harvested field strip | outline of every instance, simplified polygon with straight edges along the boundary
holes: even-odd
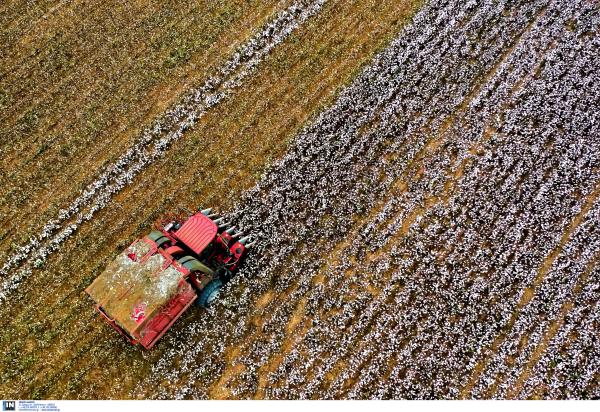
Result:
[[[66,136],[61,137],[65,142],[71,144],[65,146],[59,141],[51,143],[47,142],[49,146],[52,146],[52,150],[45,150],[41,156],[52,156],[45,161],[42,158],[37,161],[44,161],[41,164],[42,167],[46,167],[53,164],[61,164],[64,166],[65,157],[65,153],[61,152],[62,148],[67,147],[67,152],[79,153],[79,151],[71,150],[71,148],[74,149],[80,144],[74,144],[73,139]],[[117,141],[112,141],[108,140],[103,146],[101,146],[100,150],[95,149],[91,152],[96,154],[91,158],[92,159],[102,152],[103,154],[106,149],[110,149],[112,153],[108,153],[106,157],[102,156],[101,163],[97,164],[99,166],[105,165],[107,160],[116,155],[125,147],[120,145],[126,145],[131,143],[126,140],[122,144]],[[90,159],[90,157],[82,159],[77,159],[76,168],[79,169],[81,164],[86,164]],[[73,175],[69,169],[69,168],[64,169],[70,173],[64,177],[64,182],[71,182],[73,178]],[[60,186],[59,188],[62,192],[69,193],[69,190],[63,190],[69,187]],[[79,128],[86,128],[86,121],[84,121],[83,124],[75,125]],[[49,172],[48,170],[41,170],[36,171],[36,175],[38,175],[43,171],[45,174]],[[12,197],[10,194],[5,197],[5,203]],[[30,179],[26,175],[19,178],[21,178],[26,181]],[[129,127],[132,125],[129,121],[124,124]],[[123,76],[116,76],[115,79],[122,79]],[[10,206],[14,206],[14,204],[7,203],[6,207]],[[92,102],[91,105],[95,107],[98,105]],[[135,121],[140,121],[141,119],[135,117]],[[102,130],[104,128],[98,125],[98,129]],[[17,179],[17,176],[12,176],[13,179]],[[85,179],[84,181],[79,183],[82,184],[86,183]],[[37,147],[33,152],[34,155],[37,150]],[[121,122],[127,119],[120,119],[120,123]],[[21,190],[18,186],[15,190]],[[37,203],[34,201],[30,203],[32,204]],[[120,130],[117,134],[123,131],[125,130]],[[119,139],[123,139],[122,135]],[[56,160],[59,162],[52,162]],[[37,159],[40,156],[36,156]],[[82,176],[85,178],[85,174]],[[39,188],[43,190],[43,187]],[[43,202],[45,200],[39,200]],[[97,136],[94,137],[96,140]],[[28,199],[28,200],[32,200],[34,199]],[[14,216],[9,216],[12,218]],[[81,119],[78,120],[81,122]],[[89,180],[89,177],[86,178]],[[110,87],[109,92],[110,94]]]
[[[0,8],[0,27],[4,28],[0,38],[2,45],[10,45],[28,33],[33,25],[42,16],[56,7],[54,4],[61,3],[57,0],[51,1],[8,1],[4,2]],[[4,55],[5,49],[0,49]]]
[[[99,164],[102,164],[106,162],[106,158],[109,158],[111,154],[109,153],[105,153],[108,155],[105,159],[103,156],[101,159],[102,162]],[[71,193],[67,190],[63,190],[67,188],[66,187],[62,187],[63,192],[67,193]],[[71,175],[70,174],[68,180],[72,180],[73,176]],[[14,218],[12,215],[11,217],[13,220],[14,222]],[[58,158],[59,160],[60,158],[60,154]],[[109,145],[108,147],[110,148],[111,146]],[[68,171],[69,169],[67,168],[66,170]],[[86,163],[84,162],[83,162],[81,163]],[[79,168],[79,163],[78,166]],[[115,143],[114,141],[113,143]],[[58,163],[60,163],[59,161]],[[35,203],[34,201],[33,203]],[[20,209],[22,209],[21,207]],[[118,149],[118,146],[117,147]]]

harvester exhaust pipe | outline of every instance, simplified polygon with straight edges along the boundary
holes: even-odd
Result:
[[[211,208],[207,208],[209,209],[205,209],[201,211],[202,214],[206,216],[208,216],[210,212],[213,209]]]
[[[226,230],[225,233],[229,234],[227,235],[232,235],[236,227],[237,226],[232,226],[232,227]]]
[[[244,244],[248,241],[249,237],[250,236],[247,236],[239,240],[239,243],[242,245],[246,245]]]

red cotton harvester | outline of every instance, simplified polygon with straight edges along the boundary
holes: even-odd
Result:
[[[250,236],[241,237],[243,232],[235,233],[235,227],[217,214],[210,214],[211,208],[197,213],[189,212],[188,218],[182,214],[168,215],[157,224],[157,229],[141,239],[136,240],[104,269],[106,270],[85,290],[96,303],[96,308],[107,322],[134,344],[139,342],[149,350],[194,301],[201,307],[207,307],[214,301],[222,287],[232,278],[246,253],[257,241],[250,242]]]

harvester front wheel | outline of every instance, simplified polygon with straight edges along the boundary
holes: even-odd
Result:
[[[205,308],[211,305],[215,301],[224,285],[223,281],[220,279],[215,279],[208,283],[201,291],[197,300],[198,306]]]

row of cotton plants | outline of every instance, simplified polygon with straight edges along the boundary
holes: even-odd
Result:
[[[572,301],[572,309],[565,315],[564,322],[549,343],[547,348],[533,368],[532,372],[522,386],[518,394],[519,398],[528,398],[534,395],[555,398],[573,398],[596,399],[600,396],[600,386],[594,383],[594,379],[600,369],[600,347],[598,343],[600,319],[600,268],[596,265],[588,276],[587,282],[581,288]]]
[[[31,238],[31,243],[17,248],[17,252],[8,258],[0,270],[0,274],[6,277],[0,286],[0,300],[4,299],[10,291],[15,289],[23,277],[32,272],[29,266],[15,271],[16,266],[25,260],[31,265],[39,266],[83,223],[91,220],[96,212],[104,208],[110,200],[156,159],[164,155],[166,150],[202,117],[205,112],[218,103],[236,87],[240,86],[244,78],[279,44],[310,17],[319,12],[325,0],[296,0],[287,8],[281,11],[254,36],[237,50],[233,58],[221,67],[216,74],[205,82],[204,86],[197,90],[191,90],[181,104],[168,111],[152,126],[143,130],[140,138],[125,151],[92,183],[84,190],[80,196],[58,212],[58,218],[48,222],[37,236]]]
[[[513,254],[520,257],[522,261],[519,266],[512,267],[510,272],[506,273],[506,280],[479,276],[474,279],[471,299],[475,300],[474,309],[480,310],[480,304],[476,302],[481,296],[481,291],[490,286],[504,285],[509,286],[518,292],[522,286],[530,284],[537,270],[530,270],[529,279],[525,279],[524,283],[519,282],[524,270],[539,268],[540,264],[539,257],[546,255],[548,251],[555,247],[561,231],[556,231],[553,239],[548,235],[552,235],[552,229],[547,222],[542,220],[555,218],[564,214],[565,206],[569,205],[570,200],[573,204],[571,215],[577,213],[581,205],[576,202],[580,195],[589,194],[591,185],[596,180],[592,170],[597,161],[594,153],[597,149],[596,142],[589,140],[594,138],[592,128],[592,135],[576,136],[582,132],[577,132],[568,138],[567,143],[563,140],[558,147],[561,150],[557,153],[551,153],[546,162],[539,155],[546,148],[542,145],[536,145],[533,152],[537,157],[530,158],[529,167],[522,162],[523,155],[528,153],[523,148],[515,145],[505,152],[503,158],[495,159],[492,167],[500,169],[508,167],[507,173],[500,173],[500,178],[489,180],[484,185],[489,187],[489,194],[485,202],[467,206],[468,213],[458,217],[452,217],[453,221],[475,223],[473,215],[477,217],[481,225],[479,229],[472,232],[470,228],[461,229],[459,233],[463,238],[470,237],[470,242],[477,246],[470,250],[464,250],[454,256],[445,256],[445,253],[438,253],[436,258],[444,258],[445,262],[450,262],[454,265],[456,260],[460,261],[461,257],[465,255],[475,257],[476,266],[468,265],[463,269],[473,278],[478,272],[488,272],[492,270],[498,270]],[[538,116],[542,118],[552,118],[552,111],[557,109],[556,104],[548,106],[548,100],[536,98],[537,97],[550,95],[552,90],[560,89],[559,83],[563,83],[565,79],[558,80],[564,73],[559,71],[554,83],[550,82],[545,78],[539,83],[544,85],[544,91],[537,87],[536,94],[532,94],[533,98],[524,104],[535,109],[544,108],[547,116]],[[542,206],[536,210],[529,206],[528,215],[516,220],[514,216],[506,216],[506,211],[502,211],[501,202],[505,192],[511,196],[505,203],[506,207],[515,208],[515,199],[524,204],[527,193],[536,195],[536,203],[543,201]],[[480,246],[488,242],[490,238],[481,236],[483,230],[489,231],[489,226],[496,218],[499,222],[498,233],[491,232],[492,239],[500,239],[504,236],[508,241],[502,253],[498,255],[499,261],[494,261],[488,258],[499,253]],[[564,155],[564,147],[570,144],[574,138],[580,139],[579,144],[571,147],[571,153],[567,153],[571,159],[564,161],[554,175],[553,179],[534,186],[533,182],[541,182],[544,178],[544,174],[548,174],[560,157]],[[588,127],[592,127],[597,120],[589,117],[589,113],[595,113],[593,100],[589,94],[587,104],[586,117],[583,124],[578,124],[582,117],[577,117],[569,123],[570,129],[579,129],[584,130]],[[477,199],[481,190],[482,170],[478,168],[471,183],[478,183],[475,187],[478,192],[461,193],[462,199]],[[566,198],[561,200],[562,205],[556,201],[550,213],[542,211],[548,208],[549,199],[546,194],[546,190],[552,190],[552,196],[568,194]],[[513,313],[519,299],[514,299],[514,306],[506,305],[502,307],[494,308],[486,314],[488,317],[491,313],[508,314]],[[583,82],[574,83],[566,87],[565,93],[570,94],[584,86],[591,80],[598,81],[588,77],[583,79]],[[471,344],[476,343],[470,350],[474,353],[487,350],[486,342],[478,342],[479,339],[474,339]],[[524,181],[518,191],[519,197],[515,198],[515,183],[528,174],[532,177],[531,182]],[[523,124],[517,121],[513,130],[502,130],[509,135],[523,132]],[[529,232],[537,227],[544,231],[544,238],[535,238],[528,236]],[[586,59],[579,60],[585,65],[595,66],[592,58],[594,54],[589,54]],[[439,242],[439,226],[428,237],[429,241],[434,240]],[[479,327],[481,331],[489,332],[494,330],[491,324],[484,328],[479,321],[474,325]],[[555,137],[559,133],[560,126],[552,130],[546,130],[547,136]],[[487,388],[498,380],[493,378],[481,386]],[[530,133],[531,139],[535,139],[544,134],[542,130],[538,130],[542,133]],[[524,248],[520,252],[516,247],[520,239],[523,243]],[[449,242],[443,239],[448,245],[459,243],[460,237]],[[464,324],[464,328],[472,328],[476,318],[472,318],[471,324]],[[535,225],[530,219],[538,219],[543,221]],[[516,161],[522,163],[518,169],[514,167]],[[558,34],[551,30],[547,33],[551,36]],[[589,168],[583,173],[587,176],[581,176],[582,168]],[[557,225],[557,229],[564,229],[565,225]],[[498,300],[498,290],[492,296]],[[497,396],[504,396],[507,394],[500,391]],[[443,363],[447,360],[440,357],[439,362]],[[502,129],[507,129],[506,125],[499,124]],[[531,33],[537,37],[543,33],[538,33]],[[440,274],[444,271],[443,267],[438,269]],[[460,365],[453,365],[451,369],[462,366]],[[515,223],[507,222],[507,217]],[[471,361],[470,365],[475,366],[475,362]],[[514,120],[523,121],[522,117]],[[541,250],[534,251],[534,246]],[[492,155],[483,153],[484,157]],[[535,132],[535,130],[529,130],[525,132]],[[492,340],[488,340],[488,344],[492,344]],[[518,110],[523,112],[523,106]],[[510,245],[515,245],[511,251]],[[528,359],[527,354],[522,359]],[[519,96],[523,95],[520,89]],[[462,206],[466,203],[461,200]],[[573,35],[570,40],[575,40]],[[560,66],[565,66],[563,61]],[[519,213],[519,208],[514,211]],[[540,168],[538,171],[532,168]],[[554,191],[559,188],[562,191]],[[424,220],[429,222],[429,218]],[[480,311],[479,316],[483,315]],[[461,328],[456,331],[464,330]],[[447,380],[446,384],[451,383]],[[476,272],[472,273],[475,268]],[[496,138],[492,135],[492,139]],[[490,177],[486,175],[486,179]]]
[[[581,269],[597,259],[595,242],[582,242],[586,235],[596,240],[596,207],[586,212],[595,198],[600,156],[598,91],[600,66],[598,36],[598,5],[588,1],[490,1],[478,2],[430,2],[408,27],[325,112],[295,138],[294,145],[230,213],[241,225],[261,235],[261,244],[216,308],[209,310],[201,319],[166,337],[168,348],[139,392],[152,397],[205,397],[227,367],[235,367],[222,388],[232,397],[263,396],[277,398],[438,398],[515,396],[534,353],[577,288],[596,290],[596,276],[581,276]],[[596,383],[591,373],[597,351],[579,355],[586,382],[569,385],[570,396],[579,397]],[[576,249],[582,260],[568,271],[562,259]],[[226,343],[236,348],[232,366],[225,361]],[[274,296],[264,307],[256,308],[257,299],[267,292]],[[534,366],[538,377],[547,372],[543,358]],[[555,390],[539,396],[561,397]],[[598,336],[592,326],[585,336]]]
[[[545,343],[552,324],[566,319],[568,327],[575,333],[590,333],[598,338],[597,329],[586,330],[587,326],[592,326],[598,315],[592,308],[598,304],[598,294],[594,292],[599,286],[596,260],[600,251],[600,200],[586,215],[584,222],[577,227],[572,237],[557,257],[542,284],[537,288],[533,297],[521,310],[508,335],[493,356],[474,393],[483,394],[487,391],[486,382],[502,381],[500,388],[494,396],[503,398],[516,390],[515,385],[520,377],[525,376],[526,367],[531,364],[533,356],[541,343]],[[576,357],[566,357],[570,361],[571,373],[563,378],[561,383],[566,391],[562,394],[555,389],[550,392],[553,397],[571,397],[580,398],[586,395],[599,396],[599,387],[594,381],[600,354],[596,348],[588,343],[586,348]],[[585,342],[580,336],[573,341],[561,330],[552,340],[552,350],[543,355],[546,359],[554,357],[560,362],[559,346],[571,344],[576,347]],[[552,372],[554,367],[551,361],[536,364],[536,374],[538,378]],[[583,311],[591,311],[592,318],[583,322]],[[531,382],[536,380],[529,378],[526,393],[531,394]],[[573,324],[573,316],[577,317],[582,321],[579,326]],[[562,313],[572,305],[572,315]],[[512,364],[506,365],[508,358],[513,358]],[[592,269],[591,276],[586,274]],[[562,365],[559,372],[566,366]]]

